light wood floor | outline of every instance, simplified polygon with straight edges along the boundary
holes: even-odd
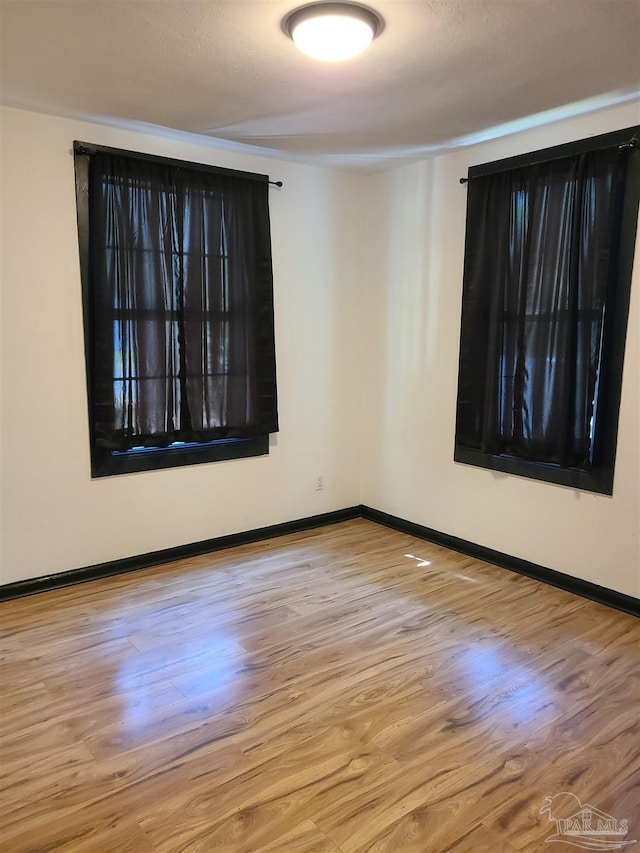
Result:
[[[635,618],[361,519],[0,605],[3,691],[0,737],[0,849],[7,852],[173,853],[385,853],[506,853],[576,849],[544,842],[556,829],[541,810],[547,798],[565,791],[629,824],[627,840],[640,839],[640,622]]]

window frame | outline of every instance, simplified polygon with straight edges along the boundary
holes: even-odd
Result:
[[[499,173],[616,146],[631,148],[628,165],[621,227],[617,282],[607,292],[603,327],[601,368],[594,399],[592,461],[589,468],[567,467],[563,468],[556,464],[525,459],[504,453],[496,454],[464,446],[458,442],[457,425],[453,461],[600,494],[612,495],[614,478],[625,347],[640,197],[640,125],[600,135],[468,168],[467,180]],[[461,327],[460,338],[460,354],[463,349]],[[465,228],[468,235],[469,220]]]
[[[178,467],[196,464],[246,458],[269,454],[271,443],[269,434],[237,438],[222,438],[204,442],[178,443],[169,446],[137,448],[126,451],[113,451],[97,445],[93,417],[92,323],[91,304],[89,194],[89,157],[95,153],[106,153],[174,167],[247,179],[270,181],[268,176],[132,151],[77,141],[73,145],[80,269],[82,295],[86,380],[92,478]]]

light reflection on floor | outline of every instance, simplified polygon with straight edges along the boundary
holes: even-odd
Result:
[[[430,566],[431,562],[419,557],[409,554],[405,554],[404,556],[410,559],[417,560],[417,567],[423,567]]]
[[[119,667],[116,676],[118,691],[123,700],[122,719],[123,726],[130,732],[139,732],[149,725],[150,717],[157,714],[157,706],[153,698],[153,691],[146,692],[140,688],[148,678],[149,673],[171,665],[173,661],[198,661],[191,675],[198,680],[199,690],[207,695],[207,702],[215,713],[215,706],[227,707],[234,703],[242,691],[242,672],[246,665],[246,652],[232,635],[213,630],[201,633],[197,638],[186,643],[181,639],[173,652],[170,646],[164,645],[146,652],[134,654]],[[158,658],[154,662],[154,652]],[[182,679],[186,678],[182,669]]]
[[[469,645],[456,663],[456,667],[465,683],[464,693],[473,696],[475,690],[481,696],[487,696],[487,683],[494,680],[498,689],[501,677],[504,677],[504,692],[499,694],[500,713],[508,715],[514,722],[523,723],[531,722],[537,717],[541,705],[553,704],[557,699],[556,693],[544,678],[532,668],[514,661],[512,657],[506,658],[495,650]],[[517,685],[511,693],[508,688]]]

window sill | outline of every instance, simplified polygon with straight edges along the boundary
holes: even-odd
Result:
[[[532,461],[504,455],[493,455],[477,450],[456,446],[454,453],[454,461],[483,468],[521,476],[581,490],[608,495],[613,494],[613,471],[604,468],[587,471],[574,468],[562,468],[552,464]]]
[[[228,439],[202,444],[169,448],[149,449],[120,453],[116,453],[98,448],[92,450],[91,470],[92,478],[154,470],[196,464],[265,455],[269,454],[269,435],[246,439]]]

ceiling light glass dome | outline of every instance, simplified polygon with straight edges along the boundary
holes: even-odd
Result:
[[[301,51],[312,58],[329,62],[336,62],[351,58],[363,52],[382,29],[382,20],[376,13],[364,6],[348,3],[315,3],[295,10],[287,16],[284,22],[284,29]]]

